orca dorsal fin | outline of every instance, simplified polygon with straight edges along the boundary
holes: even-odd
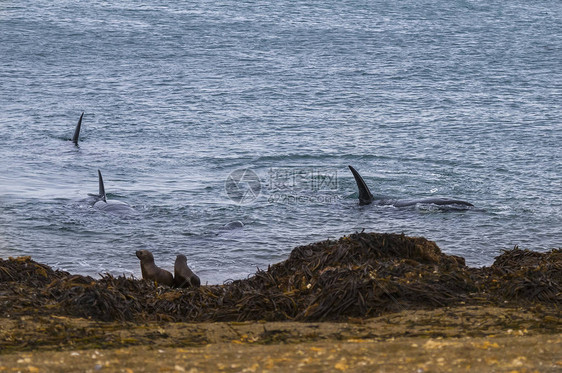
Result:
[[[82,113],[79,120],[77,125],[73,136],[72,141],[76,146],[78,146],[79,136],[84,112],[82,112]]]
[[[103,180],[102,175],[100,170],[98,169],[99,187],[99,195],[101,199],[105,202],[107,202],[106,197],[106,195]]]
[[[365,182],[359,173],[350,165],[348,166],[352,173],[354,177],[358,187],[359,193],[359,201],[360,205],[365,205],[370,204],[373,200],[374,198]]]

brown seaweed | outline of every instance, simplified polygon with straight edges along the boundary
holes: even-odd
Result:
[[[83,317],[103,321],[162,321],[333,320],[370,317],[408,309],[425,309],[462,304],[537,304],[558,309],[562,298],[562,251],[557,249],[541,253],[515,248],[500,255],[491,267],[470,268],[465,265],[463,258],[442,253],[436,244],[423,238],[395,234],[355,233],[335,241],[325,241],[297,247],[292,252],[287,260],[270,266],[267,270],[259,270],[247,279],[198,288],[176,289],[156,286],[153,282],[107,274],[98,279],[53,270],[26,257],[0,260],[0,311],[7,315],[51,314]]]

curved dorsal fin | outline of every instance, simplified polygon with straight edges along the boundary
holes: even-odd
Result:
[[[75,130],[72,140],[75,145],[78,146],[79,136],[84,112],[81,115]]]
[[[350,164],[349,166],[348,166],[352,173],[354,177],[358,187],[359,193],[359,201],[360,205],[365,205],[370,204],[373,200],[374,198],[362,177],[361,176]]]
[[[99,187],[99,195],[101,199],[105,202],[107,201],[106,198],[105,190],[102,176],[101,172],[98,168]]]

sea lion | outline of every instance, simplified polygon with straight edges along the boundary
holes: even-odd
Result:
[[[187,288],[188,287],[200,287],[200,280],[198,276],[194,274],[192,270],[188,267],[187,263],[187,259],[185,255],[178,255],[175,262],[174,271],[174,283],[175,287]]]
[[[141,263],[141,270],[143,279],[155,281],[157,284],[161,284],[169,286],[173,286],[174,282],[173,276],[170,272],[160,268],[155,265],[153,255],[150,251],[146,250],[140,250],[136,252],[136,256],[140,259]]]

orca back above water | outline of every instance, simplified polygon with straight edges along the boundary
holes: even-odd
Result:
[[[232,230],[242,228],[246,225],[241,221],[233,221],[226,224],[221,227],[222,230]]]
[[[126,203],[121,201],[115,200],[108,200],[106,194],[102,175],[100,170],[98,170],[99,192],[97,195],[93,194],[88,194],[94,198],[93,207],[101,211],[108,212],[116,214],[130,214],[136,211]]]
[[[455,199],[440,197],[433,197],[421,199],[401,200],[375,200],[367,185],[359,173],[350,165],[348,166],[351,171],[357,184],[359,192],[359,205],[367,205],[374,202],[380,205],[391,205],[397,207],[403,207],[414,206],[418,204],[430,204],[440,206],[457,206],[474,207],[474,205],[465,201]]]
[[[82,121],[84,114],[84,112],[83,111],[80,117],[73,136],[72,141],[75,145],[76,146],[78,146],[79,136],[81,128]]]

